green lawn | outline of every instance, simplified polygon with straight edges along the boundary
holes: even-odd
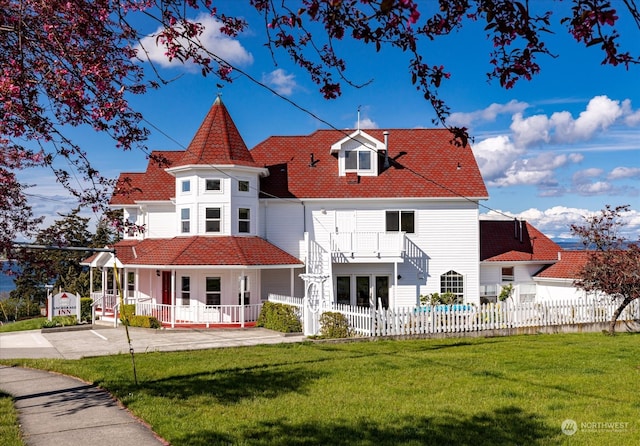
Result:
[[[47,318],[43,317],[38,317],[40,318],[35,318],[12,322],[5,323],[0,325],[0,332],[10,332],[30,330],[39,329],[47,322]]]
[[[4,361],[72,374],[107,388],[171,444],[199,446],[222,444],[263,445],[543,445],[565,444],[596,445],[640,445],[640,397],[636,388],[640,375],[640,335],[565,334],[497,338],[360,342],[346,343],[310,343],[136,355],[139,385],[135,387],[129,355],[70,360]],[[573,436],[563,434],[560,427],[565,419],[575,420],[579,429]]]

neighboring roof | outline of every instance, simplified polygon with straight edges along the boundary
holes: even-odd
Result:
[[[579,274],[586,263],[592,251],[561,251],[559,255],[559,261],[535,275],[536,278],[571,279],[575,279],[579,278]]]
[[[182,157],[174,167],[188,165],[238,165],[259,167],[254,161],[231,117],[223,103],[218,96]]]
[[[379,176],[339,176],[337,154],[330,154],[331,146],[353,131],[319,130],[307,136],[272,136],[259,144],[250,151],[256,163],[269,169],[270,175],[261,179],[262,196],[309,198],[401,198],[405,197],[464,198],[487,199],[488,193],[470,146],[458,148],[451,143],[453,136],[447,129],[367,129],[367,134],[381,141],[385,139],[382,132],[389,131],[388,143],[390,167],[383,169],[384,153],[379,154]]]
[[[496,220],[480,220],[480,261],[544,261],[557,262],[559,253],[562,248],[527,222]]]
[[[191,265],[222,266],[251,266],[304,265],[301,261],[274,245],[259,237],[208,236],[195,236],[193,237],[177,237],[165,239],[127,240],[120,241],[114,246],[116,250],[116,256],[123,265],[162,265],[187,266]]]
[[[183,155],[184,151],[152,151],[151,156],[145,173],[121,173],[118,180],[110,201],[110,205],[131,205],[138,201],[166,201],[175,195],[175,178],[164,170],[174,165]],[[155,160],[165,160],[161,162]]]

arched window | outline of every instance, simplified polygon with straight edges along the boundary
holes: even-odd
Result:
[[[446,273],[440,276],[441,286],[441,293],[445,293],[449,292],[454,294],[456,296],[455,301],[457,303],[463,303],[464,293],[464,276],[452,270],[451,270]]]

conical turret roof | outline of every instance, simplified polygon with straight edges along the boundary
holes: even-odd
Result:
[[[259,167],[255,162],[226,108],[218,96],[181,159],[173,166],[190,165],[238,165]]]

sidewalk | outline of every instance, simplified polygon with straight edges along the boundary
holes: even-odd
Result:
[[[74,446],[109,446],[125,444],[133,444],[137,446],[150,446],[167,445],[168,443],[156,436],[154,432],[117,403],[107,392],[77,379],[58,374],[31,369],[4,366],[0,365],[0,389],[13,396],[25,442],[29,446],[51,446],[55,445]]]

